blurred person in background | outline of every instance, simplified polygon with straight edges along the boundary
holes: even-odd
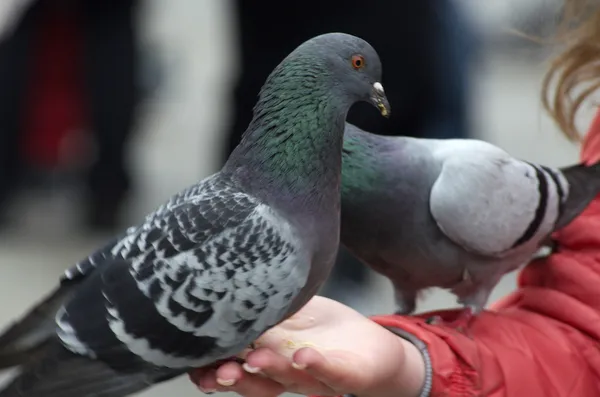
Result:
[[[137,40],[135,25],[135,16],[139,0],[25,0],[18,2],[5,2],[1,8],[5,23],[3,35],[0,39],[0,167],[0,214],[6,219],[7,207],[22,179],[27,168],[41,169],[45,172],[55,170],[62,163],[73,163],[72,159],[61,158],[61,147],[69,132],[84,130],[91,133],[91,145],[84,145],[85,140],[78,136],[78,142],[66,156],[74,157],[75,153],[86,161],[84,198],[85,208],[85,225],[93,230],[108,230],[117,226],[119,212],[131,186],[127,147],[134,125],[134,117],[139,98],[136,79],[138,68]]]
[[[252,116],[252,109],[261,86],[268,74],[290,50],[310,37],[333,31],[340,31],[356,35],[365,39],[375,47],[385,61],[384,79],[387,95],[393,107],[390,120],[384,120],[365,103],[356,104],[348,114],[348,121],[368,131],[384,135],[400,135],[431,138],[464,138],[469,136],[469,124],[470,65],[474,58],[475,40],[471,27],[454,0],[429,0],[405,2],[385,2],[385,6],[368,5],[364,2],[331,0],[327,1],[280,2],[266,1],[255,2],[238,0],[235,4],[238,21],[238,30],[241,49],[241,75],[233,93],[235,116],[229,131],[224,156],[224,161],[238,143]],[[336,265],[323,294],[361,310],[370,271],[341,246]]]

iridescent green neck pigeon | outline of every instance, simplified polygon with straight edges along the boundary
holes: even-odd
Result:
[[[137,225],[65,272],[58,289],[0,336],[0,368],[23,364],[23,371],[0,393],[0,397],[124,397],[186,372],[193,367],[203,367],[238,354],[264,332],[301,308],[319,289],[333,265],[339,241],[341,156],[345,117],[350,107],[357,101],[371,101],[385,116],[390,110],[380,83],[381,65],[377,53],[368,43],[354,36],[338,33],[320,35],[300,45],[270,74],[259,95],[252,120],[242,140],[222,170],[178,194]]]

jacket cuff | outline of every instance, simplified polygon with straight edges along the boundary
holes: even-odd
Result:
[[[396,327],[384,326],[386,329],[413,344],[418,349],[422,356],[425,364],[425,377],[423,387],[418,397],[430,397],[433,381],[433,371],[431,359],[429,352],[425,343],[409,332],[402,329]]]

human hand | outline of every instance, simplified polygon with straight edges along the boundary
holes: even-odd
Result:
[[[191,380],[204,392],[221,391],[234,391],[246,397],[274,397],[286,391],[306,395],[333,396],[350,393],[362,397],[406,397],[418,396],[424,383],[425,365],[421,354],[414,345],[373,322],[347,306],[332,300],[317,296],[296,314],[264,334],[255,343],[256,350],[247,350],[240,356],[246,363],[228,362],[216,368],[195,370],[190,373]]]

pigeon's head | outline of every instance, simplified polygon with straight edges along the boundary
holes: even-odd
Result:
[[[326,76],[325,84],[329,84],[328,89],[353,103],[357,101],[365,101],[373,104],[383,116],[389,117],[391,109],[381,83],[382,67],[380,59],[377,53],[371,45],[361,38],[352,35],[341,33],[328,33],[310,39],[297,48],[296,55],[301,57],[304,55],[315,63],[315,69]]]

